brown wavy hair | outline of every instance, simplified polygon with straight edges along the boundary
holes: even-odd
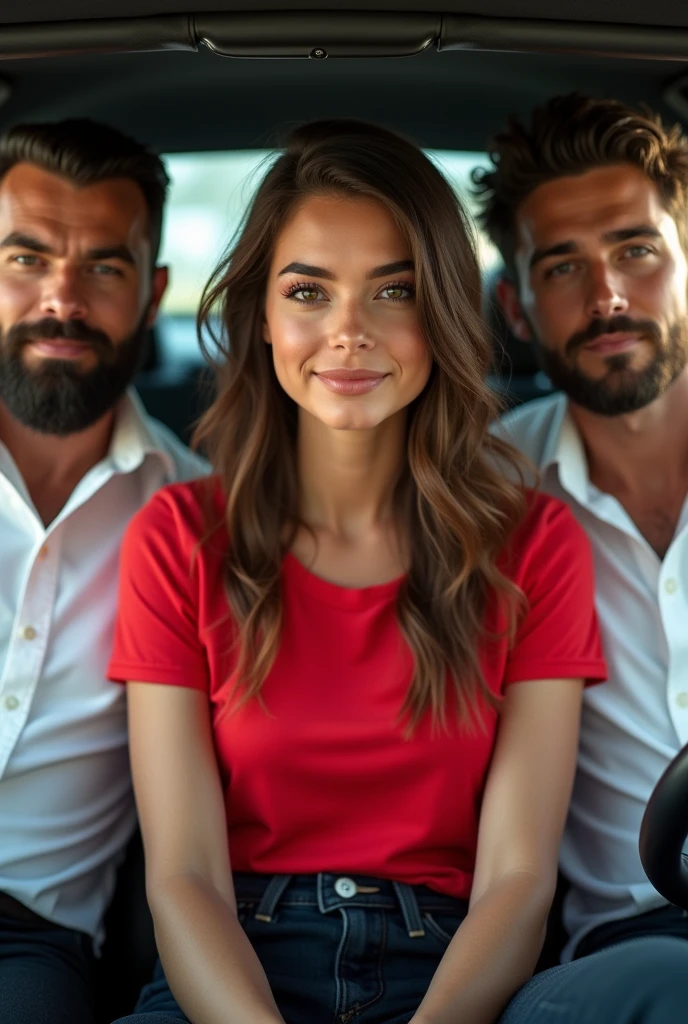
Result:
[[[629,164],[639,168],[657,186],[667,210],[676,222],[683,249],[688,252],[688,141],[680,125],[665,126],[659,116],[646,107],[637,110],[617,100],[592,98],[577,92],[552,99],[532,113],[529,124],[512,115],[504,131],[496,135],[487,148],[493,167],[473,171],[475,190],[482,206],[480,221],[501,253],[509,272],[513,275],[516,244],[516,218],[518,207],[538,186],[554,179],[581,174],[601,166]]]
[[[435,724],[446,726],[447,673],[454,687],[461,721],[480,720],[482,707],[499,703],[486,686],[480,667],[480,649],[489,594],[504,602],[507,627],[513,634],[520,593],[497,566],[498,555],[525,509],[525,496],[519,481],[502,468],[518,467],[518,456],[505,442],[487,432],[499,408],[486,380],[492,350],[480,313],[480,275],[471,228],[455,193],[434,165],[415,145],[388,131],[354,120],[317,121],[295,130],[260,184],[238,237],[205,288],[199,312],[199,334],[204,352],[216,374],[217,397],[197,427],[194,442],[205,446],[226,494],[225,524],[230,540],[226,556],[226,589],[231,613],[238,627],[237,691],[242,701],[258,694],[278,651],[282,618],[280,578],[282,560],[300,526],[296,457],[297,407],[280,386],[262,333],[266,286],[275,242],[288,216],[306,197],[328,195],[377,200],[391,213],[410,245],[416,270],[417,310],[434,361],[425,391],[408,407],[408,458],[395,492],[398,523],[410,548],[410,567],[397,599],[398,622],[414,658],[414,676],[400,715],[412,730],[429,708]]]

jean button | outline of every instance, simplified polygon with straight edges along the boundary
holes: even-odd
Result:
[[[343,898],[348,899],[356,895],[357,891],[357,885],[353,880],[347,877],[339,877],[334,884],[334,889],[337,895]]]

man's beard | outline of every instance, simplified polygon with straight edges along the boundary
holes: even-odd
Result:
[[[605,416],[615,416],[633,412],[648,405],[665,392],[683,371],[688,361],[688,323],[677,319],[664,334],[656,321],[635,321],[622,315],[606,320],[594,320],[587,329],[572,336],[567,342],[563,355],[536,342],[534,346],[538,361],[556,389],[560,389],[576,404],[594,413]],[[590,378],[567,360],[585,344],[604,335],[618,333],[638,333],[653,345],[654,353],[648,364],[637,370],[632,368],[633,352],[624,352],[606,357],[606,372],[598,379]]]
[[[146,311],[134,332],[125,340],[115,345],[105,332],[88,326],[81,320],[60,321],[50,317],[34,323],[16,323],[0,340],[0,399],[14,418],[23,425],[40,433],[65,436],[82,431],[92,425],[115,406],[137,372],[143,356],[148,328]],[[36,366],[26,366],[23,349],[34,340],[63,339],[88,343],[96,357],[96,364],[90,369],[83,370],[71,360],[45,357]]]

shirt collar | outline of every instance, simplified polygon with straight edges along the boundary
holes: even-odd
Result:
[[[170,478],[174,478],[175,468],[171,454],[163,448],[140,399],[133,388],[129,388],[118,404],[115,413],[115,422],[108,455],[115,470],[124,473],[133,472],[141,466],[148,455],[154,455],[162,460]]]
[[[592,498],[591,490],[592,486],[589,478],[587,457],[582,439],[570,413],[567,399],[563,394],[554,414],[543,450],[540,469],[543,476],[548,472],[557,472],[561,486],[582,504],[588,504]]]

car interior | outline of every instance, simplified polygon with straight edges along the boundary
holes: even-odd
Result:
[[[648,105],[669,121],[688,123],[688,3],[678,0],[561,0],[557,5],[541,0],[189,0],[27,0],[21,5],[7,0],[0,4],[0,131],[18,122],[84,117],[107,122],[164,154],[173,179],[161,258],[170,264],[173,284],[152,336],[136,385],[146,408],[186,442],[212,393],[196,337],[195,313],[202,286],[237,227],[260,169],[290,125],[323,117],[357,117],[404,133],[438,159],[471,209],[470,168],[485,160],[490,138],[512,113],[524,115],[551,96],[576,91]],[[140,985],[148,979],[155,953],[151,921],[146,908],[140,838],[135,837],[122,868],[107,922],[108,938],[98,969],[101,1020],[108,1021],[130,1010]],[[495,345],[490,381],[508,405],[531,400],[552,390],[528,346],[511,336],[494,298],[501,265],[485,239],[478,238],[484,269],[484,311]],[[542,966],[555,962],[562,937],[555,911]]]

